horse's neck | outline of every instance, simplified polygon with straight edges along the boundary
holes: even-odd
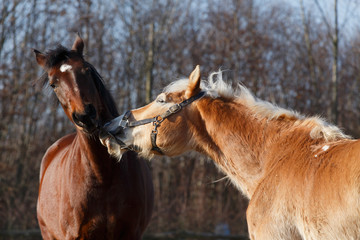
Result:
[[[94,135],[95,136],[89,136],[82,132],[78,130],[77,135],[75,141],[76,146],[81,155],[81,159],[78,163],[84,168],[87,168],[87,172],[92,176],[90,177],[95,177],[99,182],[103,182],[107,176],[111,170],[112,169],[111,165],[114,159],[111,158],[106,149],[100,142],[98,136]]]
[[[261,120],[255,117],[247,107],[241,104],[233,102],[225,102],[221,100],[207,98],[198,102],[198,109],[201,117],[204,121],[205,127],[198,129],[206,129],[206,133],[201,136],[199,141],[198,150],[210,156],[232,181],[247,197],[251,197],[265,173],[265,168],[269,165],[268,152],[273,144],[278,144],[276,138],[280,139],[282,134],[281,126],[275,124],[271,124],[265,119]]]

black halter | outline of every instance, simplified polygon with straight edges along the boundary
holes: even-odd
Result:
[[[157,129],[164,120],[173,114],[179,112],[182,108],[199,99],[205,95],[205,91],[200,91],[197,95],[193,96],[186,100],[178,104],[172,105],[167,111],[160,115],[154,117],[136,121],[128,121],[132,111],[128,111],[124,114],[116,118],[111,121],[111,125],[113,125],[113,122],[119,122],[115,125],[119,126],[114,130],[109,133],[116,138],[116,134],[127,128],[129,128],[147,124],[149,123],[153,123],[154,128],[150,134],[152,146],[152,150],[156,151],[161,154],[163,154],[160,148],[156,144],[156,140],[158,132]],[[131,149],[134,147],[125,146],[125,144],[120,141],[120,146]],[[104,127],[106,128],[107,123]]]

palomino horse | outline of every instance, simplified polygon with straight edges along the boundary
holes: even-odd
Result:
[[[179,80],[170,85],[149,105],[132,111],[110,122],[105,128],[111,134],[102,138],[102,142],[107,146],[109,152],[118,156],[122,154],[125,148],[132,148],[149,157],[160,150],[163,154],[171,156],[180,154],[188,150],[194,150],[209,156],[229,178],[250,200],[247,212],[248,229],[251,239],[322,239],[327,240],[360,239],[360,142],[345,135],[337,128],[316,117],[308,118],[294,112],[277,107],[267,102],[256,99],[247,89],[241,86],[236,91],[222,81],[221,71],[210,75],[208,82],[201,82],[199,66],[190,75],[189,80]],[[111,135],[115,136],[119,146]]]
[[[130,151],[119,160],[109,155],[105,148],[99,141],[99,126],[119,115],[114,102],[110,94],[103,84],[102,79],[94,67],[83,59],[83,50],[84,44],[81,38],[77,36],[71,51],[61,46],[44,54],[34,50],[38,64],[44,68],[47,73],[44,80],[49,82],[66,114],[76,127],[76,132],[63,137],[53,144],[47,151],[42,160],[40,172],[40,182],[37,209],[37,215],[43,238],[50,239],[140,239],[150,220],[153,206],[153,188],[151,175],[145,160],[138,158],[136,153]]]

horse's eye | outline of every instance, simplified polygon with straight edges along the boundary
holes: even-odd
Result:
[[[49,83],[52,88],[56,88],[56,82],[58,82],[58,79],[56,78],[52,78],[50,82]]]
[[[156,100],[157,103],[165,103],[165,96],[163,95],[159,95]]]

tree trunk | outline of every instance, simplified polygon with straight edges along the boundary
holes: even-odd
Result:
[[[332,75],[331,96],[332,109],[331,114],[332,120],[336,125],[338,122],[338,17],[337,0],[334,0],[334,9],[335,27],[332,41],[333,49],[333,54]]]
[[[152,94],[153,74],[153,69],[154,61],[153,57],[154,51],[154,23],[151,23],[150,26],[148,40],[149,47],[147,56],[146,67],[146,87],[145,92],[146,90],[146,95],[145,100],[146,104],[150,103],[152,100]]]
[[[304,30],[304,39],[307,52],[308,64],[309,71],[310,77],[310,83],[315,93],[313,106],[315,106],[316,111],[320,110],[319,106],[320,94],[320,86],[319,79],[317,79],[316,74],[315,67],[315,62],[313,56],[313,47],[310,38],[309,22],[306,20],[304,4],[303,0],[300,0],[301,14],[302,22]]]

